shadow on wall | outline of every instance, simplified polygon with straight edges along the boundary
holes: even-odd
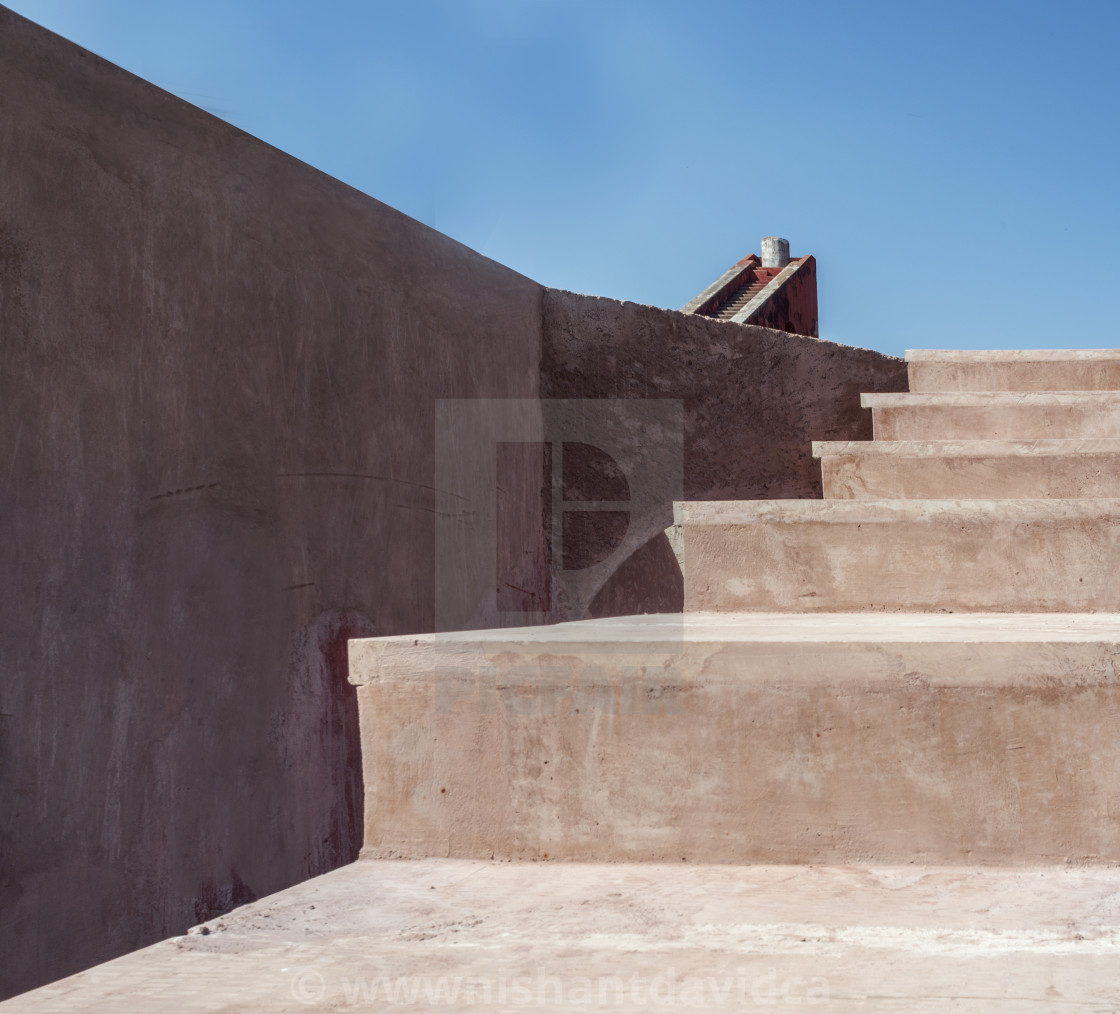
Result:
[[[862,391],[907,391],[906,365],[900,358],[767,328],[548,289],[543,297],[541,398],[670,401],[681,406],[682,463],[674,500],[804,499],[822,497],[821,467],[811,454],[813,440],[869,440],[872,436],[871,413],[859,406]],[[679,611],[683,605],[683,583],[676,555],[665,531],[671,525],[671,502],[642,504],[642,512],[627,514],[585,513],[570,533],[573,557],[603,558],[617,547],[620,531],[636,520],[645,526],[641,547],[629,551],[597,592],[585,615],[600,616]],[[636,444],[658,440],[656,429],[637,426],[628,438]],[[605,488],[589,492],[588,498],[608,501],[617,494]]]
[[[499,445],[497,536],[497,605],[500,612],[522,622],[552,622],[601,616],[675,612],[683,610],[683,574],[663,528],[672,517],[672,501],[681,494],[681,445],[679,403],[665,399],[668,447],[668,455],[632,454],[617,450],[617,432],[604,435],[603,444],[614,447],[625,465],[601,447],[582,441],[549,440],[534,444]],[[660,465],[666,469],[668,481],[655,487],[651,498],[649,484],[628,481],[626,465],[642,467]],[[532,464],[525,457],[535,455],[543,475],[538,489],[521,488],[513,504],[505,504],[518,476],[532,475]],[[640,427],[642,444],[657,439],[655,427]],[[518,452],[517,467],[501,468],[513,448]]]
[[[588,618],[634,615],[652,613],[678,613],[684,610],[684,585],[682,567],[665,532],[656,535],[625,560],[597,593],[586,613]]]
[[[305,876],[310,877],[356,860],[361,847],[363,795],[360,754],[360,734],[356,700],[349,682],[347,643],[351,639],[377,635],[372,621],[355,609],[323,612],[295,637],[286,682],[292,695],[278,740],[289,748],[288,762],[301,769],[307,787],[321,786],[330,808],[318,825],[303,859]],[[309,755],[302,745],[313,741],[321,745],[320,750]]]

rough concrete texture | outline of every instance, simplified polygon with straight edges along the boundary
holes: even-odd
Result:
[[[364,854],[381,858],[451,857],[604,861],[1017,863],[1120,860],[1113,794],[1120,770],[1114,727],[1120,707],[1120,616],[708,616],[692,615],[590,621],[480,636],[378,639],[354,642],[351,665],[362,711],[366,830]]]
[[[990,350],[979,351],[913,350],[906,352],[910,390],[917,393],[983,391],[1047,391],[1120,390],[1120,349],[1091,349],[1087,350]]]
[[[226,1012],[444,1009],[491,1011],[731,1011],[804,1008],[846,1012],[1008,1014],[1031,1011],[1113,1011],[1120,986],[1120,872],[1112,869],[1028,868],[1013,871],[903,866],[879,868],[758,866],[507,864],[447,860],[406,863],[361,861],[256,903],[200,928],[8,1002],[4,1014],[84,1014],[89,1011],[158,1014],[205,1010]]]
[[[0,547],[0,793],[6,817],[0,829],[0,997],[62,975],[353,858],[361,831],[356,705],[345,682],[347,637],[433,629],[435,398],[536,398],[541,384],[542,287],[0,8],[0,469],[5,537]],[[813,436],[849,439],[870,431],[847,392],[904,387],[900,360],[585,297],[548,294],[545,381],[588,397],[627,398],[640,389],[691,399],[695,485],[800,491],[813,486],[799,410],[810,411]],[[657,607],[667,559],[656,544],[645,580],[638,562],[601,598],[599,608]],[[787,475],[779,455],[741,453],[759,422],[761,438],[800,448]],[[708,367],[720,370],[719,391],[735,390],[735,408],[711,412],[721,395],[704,390]],[[649,374],[611,356],[647,353],[658,366]],[[570,373],[559,350],[598,370],[602,378]],[[694,354],[696,361],[680,383],[670,369]],[[604,338],[604,331],[627,320],[633,331]],[[768,382],[763,365],[786,379]]]
[[[0,560],[6,591],[0,602],[0,785],[5,815],[0,832],[0,996],[58,977],[355,858],[361,825],[356,706],[346,681],[345,640],[355,635],[431,628],[433,398],[452,396],[536,396],[541,289],[533,283],[0,8],[0,415],[4,529]]]
[[[551,289],[545,292],[542,337],[541,396],[545,398],[663,398],[683,401],[685,430],[683,500],[821,497],[820,470],[811,453],[811,441],[871,439],[870,415],[858,408],[861,391],[906,391],[905,364],[900,360],[826,341],[633,304],[582,296]]]
[[[685,607],[687,611],[871,611],[1120,612],[1120,500],[919,500],[714,502],[683,504]]]
[[[859,875],[877,879],[883,864],[959,864],[959,881],[930,881],[946,871],[910,867],[932,892],[903,900],[911,914],[953,903],[952,892],[989,874],[1007,884],[1013,865],[1120,863],[1114,795],[1120,768],[1115,736],[1120,658],[1120,499],[690,501],[677,505],[685,572],[685,615],[601,620],[543,628],[354,641],[350,677],[359,686],[366,796],[365,856],[555,860],[735,863],[867,863]],[[862,458],[898,470],[899,462],[996,460],[992,486],[1019,461],[1115,452],[1107,442],[949,442],[870,447]],[[945,408],[939,438],[954,414],[1012,415],[1011,438],[1072,406],[1101,408],[1111,395],[881,395],[868,399],[878,410],[902,403]],[[952,989],[928,996],[905,991],[924,975],[893,955],[878,972],[875,994],[847,994],[844,1009],[933,1009],[960,1001],[961,964]],[[977,935],[975,921],[966,940],[944,925],[927,935],[897,929],[874,936],[973,957],[993,944],[1037,951],[1036,928]],[[995,981],[1008,1005],[1112,1010],[1112,990],[1087,997],[1024,985],[1044,964],[1035,960]],[[849,894],[828,940],[869,940],[863,918],[876,899]],[[801,914],[815,902],[798,891],[807,871],[790,869],[790,919],[802,944],[818,939]],[[1043,899],[1032,873],[1013,886],[1020,913]],[[738,924],[735,942],[782,939],[782,931]],[[997,1009],[1001,998],[981,983],[963,997],[983,1010]],[[854,457],[860,450],[848,443],[816,445]],[[764,876],[764,868],[739,866],[731,876]],[[606,950],[597,933],[592,962]],[[647,953],[632,935],[631,954]],[[688,902],[704,890],[694,880]]]
[[[954,499],[1107,498],[1120,496],[1120,440],[937,441],[813,442],[813,454],[820,459],[825,499]]]
[[[919,394],[862,394],[863,407],[872,409],[875,440],[963,440],[1120,439],[1120,391],[1087,391],[1083,392],[1034,392]]]

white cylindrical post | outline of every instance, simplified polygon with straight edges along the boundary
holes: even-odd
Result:
[[[770,236],[761,239],[761,251],[762,267],[784,267],[790,260],[788,239]]]

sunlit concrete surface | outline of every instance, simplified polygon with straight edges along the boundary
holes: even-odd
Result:
[[[869,611],[1120,612],[1120,499],[1033,500],[798,500],[691,502],[682,505],[686,611]]]
[[[1120,781],[1116,717],[1120,712],[1120,615],[864,615],[727,615],[643,616],[513,630],[351,641],[351,679],[357,684],[362,730],[366,853],[381,858],[455,857],[529,860],[847,863],[857,861],[951,863],[1111,862],[1120,860],[1115,787]]]
[[[235,911],[189,932],[1,1004],[4,1014],[68,1014],[72,1012],[269,1012],[448,1009],[490,1011],[735,1011],[770,1008],[873,1012],[1115,1011],[1120,993],[1120,869],[725,866],[676,864],[507,864],[450,860],[361,861]]]
[[[814,442],[812,451],[821,463],[825,499],[1045,499],[1112,498],[1120,496],[1120,440],[1053,440],[987,441],[947,440]]]
[[[1046,439],[1114,439],[1120,437],[1120,390],[1093,390],[1089,391],[966,392],[960,393],[879,393],[861,395],[861,405],[872,410],[874,439],[881,440],[977,439],[982,440]]]
[[[906,353],[910,391],[917,393],[979,391],[1064,391],[1120,389],[1120,349],[1060,349],[1056,350],[911,350]]]

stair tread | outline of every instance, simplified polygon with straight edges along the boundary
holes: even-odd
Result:
[[[906,350],[904,359],[908,362],[923,363],[995,363],[999,362],[1034,363],[1088,361],[1107,361],[1120,360],[1120,349],[975,350]]]
[[[883,441],[812,441],[812,453],[814,457],[841,455],[872,455],[970,457],[989,456],[1067,456],[1120,454],[1120,438],[1073,438],[1069,439],[1005,440],[905,440]]]
[[[861,393],[861,404],[863,408],[930,406],[957,406],[972,407],[990,405],[1001,407],[1021,405],[1028,406],[1092,404],[1105,405],[1120,404],[1120,390],[1080,390],[1076,391],[1007,391],[985,392],[974,391],[954,392],[901,392]]]
[[[696,612],[683,614],[656,614],[590,619],[530,627],[460,631],[443,634],[405,635],[358,639],[350,642],[351,682],[358,686],[388,678],[408,679],[410,673],[431,675],[431,659],[445,652],[450,658],[472,649],[488,653],[545,654],[606,645],[630,645],[656,652],[672,651],[685,644],[732,643],[786,644],[983,643],[1120,643],[1120,613],[910,613]],[[553,675],[559,682],[570,677],[558,669]]]
[[[961,518],[1012,522],[1066,518],[1074,520],[1113,519],[1120,518],[1120,498],[1093,499],[913,500],[898,499],[855,501],[807,500],[684,501],[679,504],[683,525],[726,525],[759,521],[881,523],[942,518],[950,520]]]

